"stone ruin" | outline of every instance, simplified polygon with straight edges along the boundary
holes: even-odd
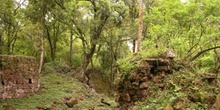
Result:
[[[92,88],[98,93],[102,93],[106,95],[110,95],[111,88],[110,87],[110,82],[107,76],[102,72],[100,68],[98,68],[92,67],[94,68],[90,68],[86,70],[85,75],[86,75],[88,79],[87,84],[88,85]]]
[[[0,99],[13,98],[17,98],[25,96],[31,93],[35,92],[39,89],[40,85],[40,77],[38,71],[38,65],[35,59],[36,58],[20,56],[1,55],[0,55]]]
[[[172,63],[173,59],[169,57],[161,58],[163,57],[159,57],[157,58],[149,58],[141,61],[140,65],[131,71],[130,74],[127,74],[122,77],[118,84],[116,88],[116,95],[115,99],[118,104],[120,110],[126,110],[131,107],[134,106],[135,102],[140,101],[144,101],[150,93],[151,94],[152,94],[151,91],[156,88],[159,89],[164,89],[166,85],[165,86],[164,82],[166,75],[174,73],[173,72],[173,68]]]

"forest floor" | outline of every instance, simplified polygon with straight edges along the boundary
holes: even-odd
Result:
[[[42,74],[41,75],[41,85],[40,90],[36,93],[31,94],[26,97],[23,98],[13,99],[0,100],[0,110],[113,110],[116,104],[115,104],[114,100],[102,94],[98,94],[93,90],[86,85],[66,74],[60,73],[55,72],[55,73],[48,72],[48,70],[44,70]],[[102,103],[101,104],[101,99],[106,99],[104,100],[111,104],[111,106],[106,105]],[[69,106],[74,106],[72,107],[67,107]],[[69,102],[69,104],[65,103]]]
[[[0,110],[117,110],[116,106],[116,102],[114,101],[114,97],[109,97],[103,94],[99,94],[95,92],[95,91],[79,81],[75,78],[71,77],[71,75],[67,73],[59,72],[61,68],[60,67],[52,68],[50,66],[45,68],[41,76],[41,85],[40,90],[36,93],[31,94],[26,97],[17,99],[12,99],[0,100]],[[137,102],[131,110],[163,110],[167,105],[171,105],[174,109],[181,110],[210,110],[214,105],[216,96],[220,91],[220,84],[219,77],[213,82],[211,82],[206,78],[210,76],[205,73],[196,72],[194,73],[186,70],[183,70],[166,76],[168,77],[165,79],[166,88],[162,90],[155,88],[150,91],[151,95],[147,96],[146,100],[143,102]],[[101,103],[101,99],[105,99],[111,106]],[[70,102],[69,105],[65,103]],[[67,107],[72,105],[74,107]]]

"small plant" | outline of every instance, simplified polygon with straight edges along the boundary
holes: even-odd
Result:
[[[137,59],[135,57],[137,56],[130,57],[132,56],[129,56],[123,59],[119,59],[117,63],[118,63],[120,69],[120,73],[123,74],[128,74],[131,70],[137,66]]]

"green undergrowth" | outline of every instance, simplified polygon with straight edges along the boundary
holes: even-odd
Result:
[[[171,105],[174,109],[187,110],[210,110],[213,106],[215,102],[216,95],[220,93],[220,86],[219,88],[220,82],[220,78],[218,77],[216,82],[211,84],[204,78],[204,73],[194,73],[183,71],[181,72],[176,72],[173,74],[168,75],[165,81],[166,89],[165,87],[162,91],[161,89],[152,87],[154,89],[150,89],[154,91],[147,91],[150,93],[145,102],[140,102],[136,103],[136,106],[131,110],[164,110],[167,105]]]
[[[71,70],[72,72],[72,68],[66,64],[62,62],[54,61],[53,62],[45,63],[42,69],[42,73],[58,73],[62,74],[69,75],[72,73]]]
[[[112,99],[101,94],[98,94],[84,84],[83,84],[76,79],[70,77],[66,75],[57,73],[43,73],[45,74],[41,74],[41,87],[39,91],[28,96],[23,98],[13,99],[0,100],[0,110],[4,110],[4,107],[13,108],[16,110],[38,110],[37,107],[40,108],[38,107],[48,108],[48,110],[85,110],[94,109],[92,108],[99,110],[111,110],[113,109],[111,108],[115,106],[115,102]],[[77,104],[72,108],[68,108],[68,107],[64,102],[64,97],[72,97],[72,99],[74,99],[78,100],[78,104]],[[100,102],[101,98],[105,98],[104,99],[111,104],[111,107],[104,105]]]

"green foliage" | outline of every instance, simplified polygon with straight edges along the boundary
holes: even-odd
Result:
[[[140,55],[142,58],[155,57],[159,56],[164,54],[167,49],[167,47],[166,47],[159,43],[160,44],[156,44],[153,42],[148,40],[144,40],[146,41],[143,41],[143,45],[142,50],[140,54]]]
[[[202,56],[199,58],[198,59],[195,63],[196,63],[197,67],[197,69],[198,67],[201,72],[212,72],[214,69],[215,62],[212,56],[214,56],[213,53],[211,55],[211,51],[209,55],[207,55],[207,54],[203,56]]]
[[[123,74],[121,75],[125,74],[129,74],[133,68],[134,69],[137,65],[137,59],[134,59],[134,61],[132,61],[132,56],[134,55],[129,55],[131,56],[121,59],[118,60],[117,63],[119,66],[120,70],[120,74]]]
[[[204,78],[204,74],[198,73],[186,73],[186,71],[182,72],[177,72],[171,75],[166,76],[165,82],[163,84],[167,85],[166,86],[164,90],[161,90],[157,88],[151,86],[151,90],[145,102],[140,102],[132,109],[137,110],[164,110],[164,109],[168,104],[172,106],[173,107],[189,110],[206,110],[210,109],[215,102],[215,96],[219,93],[220,89],[219,90],[220,82],[218,81],[217,80],[216,85],[210,85],[210,83],[208,83],[207,79]],[[189,97],[193,97],[194,99],[193,100]]]
[[[54,60],[64,61],[68,63],[68,59],[72,56],[75,67],[79,66],[84,54],[82,53],[89,53],[91,48],[92,43],[97,45],[94,54],[98,59],[103,59],[101,50],[109,53],[104,57],[109,59],[105,62],[114,63],[116,61],[108,60],[114,56],[116,60],[127,57],[129,52],[125,39],[130,39],[129,42],[136,38],[137,34],[138,16],[138,10],[137,1],[131,0],[120,0],[116,1],[96,0],[94,5],[89,1],[85,1],[57,0],[56,2],[50,1],[46,1],[46,22],[47,34],[45,37],[45,49],[47,62]],[[217,0],[210,1],[206,0],[200,1],[190,1],[183,3],[179,0],[158,0],[154,1],[150,0],[144,2],[146,6],[146,10],[144,10],[144,36],[141,56],[146,57],[152,57],[162,53],[169,48],[175,50],[177,57],[184,58],[190,58],[198,52],[203,49],[209,48],[220,43],[218,37],[220,35],[218,25],[220,24],[219,1]],[[2,0],[1,2],[0,17],[0,24],[2,28],[1,40],[2,39],[1,51],[5,54],[17,54],[34,56],[39,59],[40,38],[42,29],[41,29],[39,24],[42,13],[40,1],[30,0],[22,4],[11,0],[6,1]],[[70,36],[70,31],[72,31],[74,41],[73,42],[73,50],[78,50],[69,56]],[[103,21],[105,17],[109,17],[105,22]],[[213,55],[207,55],[212,59]],[[97,64],[109,67],[109,65]]]
[[[138,103],[141,105],[139,106],[134,107],[134,110],[164,110],[164,108],[165,108],[167,104],[171,104],[178,98],[173,95],[175,94],[170,91],[161,91],[157,94],[164,94],[162,95],[161,95],[156,98],[148,97],[147,101],[148,100],[146,103]]]
[[[72,91],[79,88],[75,86],[73,88],[70,82],[66,82],[60,77],[49,73],[66,73],[71,74],[68,69],[72,69],[67,64],[72,66],[74,69],[80,67],[85,55],[93,53],[93,57],[88,61],[93,61],[93,66],[98,66],[104,69],[104,74],[113,76],[112,70],[115,65],[119,65],[121,74],[125,75],[138,65],[138,61],[143,58],[152,57],[163,55],[166,50],[170,49],[174,50],[178,59],[190,59],[199,52],[203,50],[220,44],[220,34],[219,30],[220,24],[220,0],[193,0],[183,3],[179,0],[148,0],[144,1],[145,5],[144,14],[144,25],[142,47],[141,55],[132,55],[126,43],[131,42],[136,39],[138,23],[138,8],[137,1],[133,0],[56,0],[46,0],[46,15],[45,19],[46,27],[46,36],[44,36],[45,56],[44,60],[45,64],[43,69],[45,74],[42,77],[43,84],[47,87],[50,83],[54,88],[46,88],[46,96],[40,96],[36,95],[26,98],[17,100],[7,100],[6,102],[13,102],[17,107],[22,103],[22,107],[29,106],[25,102],[31,102],[29,109],[35,109],[36,104],[45,104],[47,99],[55,100],[66,94],[63,90]],[[35,0],[29,0],[23,5],[13,0],[0,0],[0,49],[0,53],[7,54],[26,55],[33,56],[39,59],[40,54],[40,38],[42,35],[42,30],[40,25],[42,13],[41,1]],[[197,73],[184,73],[184,75],[175,75],[178,79],[173,78],[169,83],[175,87],[165,91],[159,91],[156,99],[152,96],[144,105],[140,105],[137,109],[163,109],[166,105],[172,103],[179,97],[183,97],[187,95],[186,91],[178,92],[182,86],[177,80],[183,82],[186,80],[194,81],[193,78],[196,78]],[[217,54],[213,52],[206,52],[192,62],[190,66],[195,64],[198,73],[202,72],[211,72],[220,63],[216,59]],[[191,103],[185,108],[190,109],[207,109],[207,105],[203,104],[202,101],[197,103]],[[203,100],[208,91],[203,88],[199,91],[197,85],[187,85],[197,90],[199,97]],[[60,82],[67,85],[63,89],[47,80],[56,81],[62,80]],[[70,44],[73,43],[73,51],[70,56]],[[92,45],[95,45],[94,53],[92,51]],[[48,102],[46,106],[50,106],[52,102]],[[54,99],[49,92],[54,93]],[[70,36],[74,38],[70,43]],[[70,57],[73,57],[71,64],[70,63]],[[215,50],[219,53],[219,48]]]
[[[63,62],[54,61],[54,62],[45,63],[42,69],[44,74],[59,73],[64,74],[68,74],[66,75],[71,74],[71,67],[70,67],[66,64]]]

